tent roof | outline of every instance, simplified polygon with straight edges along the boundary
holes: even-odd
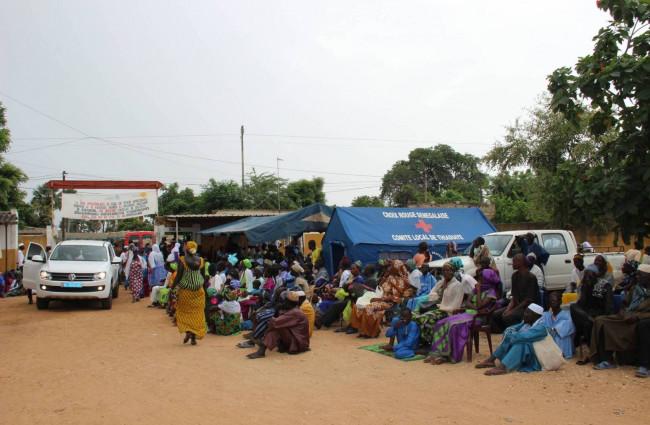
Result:
[[[250,243],[256,243],[267,242],[299,234],[310,231],[326,231],[333,210],[331,207],[318,203],[293,212],[270,217],[252,217],[201,231],[200,233],[216,236],[223,234],[244,233]]]
[[[337,207],[331,221],[337,224],[331,228],[347,233],[345,238],[355,244],[361,243],[365,244],[409,246],[417,245],[420,241],[426,241],[430,246],[447,244],[450,240],[459,243],[469,243],[478,235],[494,232],[496,229],[478,208],[463,208],[429,209],[407,208],[375,208]],[[327,232],[325,239],[341,239],[343,235]]]

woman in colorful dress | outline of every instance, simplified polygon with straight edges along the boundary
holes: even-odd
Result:
[[[402,298],[410,295],[414,290],[411,285],[409,279],[409,274],[403,262],[399,260],[392,260],[387,265],[387,270],[379,286],[381,286],[383,293],[380,298],[373,298],[369,304],[363,309],[358,309],[356,305],[353,308],[350,319],[350,325],[360,331],[359,337],[372,338],[376,338],[380,333],[380,326],[385,312],[401,301]]]
[[[204,273],[204,266],[203,259],[196,255],[197,245],[195,242],[191,241],[186,244],[186,252],[184,256],[180,258],[177,275],[171,289],[178,288],[176,308],[176,323],[180,332],[185,333],[184,344],[191,340],[191,345],[196,345],[196,339],[202,339],[206,333],[205,314],[205,294],[203,286],[206,280]]]
[[[496,303],[499,297],[501,282],[499,276],[490,268],[478,270],[476,275],[477,283],[474,288],[471,299],[466,304],[464,313],[453,315],[439,321],[435,325],[431,350],[431,357],[425,359],[425,363],[440,364],[447,362],[457,363],[462,360],[463,352],[469,338],[473,320],[477,313],[489,311]],[[476,323],[481,324],[484,319],[483,315],[476,318]]]
[[[126,266],[129,271],[128,280],[129,287],[133,298],[132,303],[140,301],[141,292],[143,283],[143,271],[146,270],[146,263],[143,257],[139,255],[139,246],[134,246],[130,253]]]
[[[422,345],[428,346],[432,345],[435,326],[437,322],[454,314],[461,306],[464,294],[462,283],[455,278],[456,267],[452,262],[448,261],[442,266],[442,273],[444,278],[437,282],[428,297],[429,301],[437,304],[434,309],[421,314],[413,314],[413,321],[417,323],[420,328],[420,340]]]
[[[217,306],[209,308],[208,321],[208,326],[211,332],[220,335],[231,335],[238,334],[241,330],[241,312],[240,305],[237,301],[237,292],[232,290],[228,287],[225,287],[223,293],[223,302]],[[216,298],[216,290],[212,288],[207,290],[210,299]]]

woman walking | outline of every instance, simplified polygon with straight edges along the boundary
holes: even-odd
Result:
[[[179,259],[177,275],[171,289],[178,287],[178,295],[176,307],[176,322],[180,333],[185,332],[185,337],[182,343],[187,343],[190,339],[192,345],[196,345],[196,338],[201,339],[204,337],[206,331],[205,310],[205,293],[203,287],[205,280],[203,259],[196,255],[197,245],[195,242],[191,241],[186,244],[186,252],[184,256]]]
[[[165,260],[158,245],[154,243],[152,250],[153,250],[149,255],[148,260],[150,272],[149,277],[149,285],[151,289],[156,286],[160,286],[165,279],[166,273],[164,266]]]
[[[134,246],[130,252],[126,267],[128,271],[128,284],[133,298],[132,303],[139,301],[141,293],[143,281],[143,270],[146,270],[146,263],[143,257],[139,256],[139,246]]]

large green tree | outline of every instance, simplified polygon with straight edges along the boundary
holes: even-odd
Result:
[[[351,204],[352,207],[384,207],[385,205],[381,197],[377,196],[362,195],[358,197],[354,198]]]
[[[535,106],[526,110],[525,115],[506,128],[505,136],[493,146],[483,159],[486,165],[501,173],[491,181],[490,198],[496,205],[497,220],[512,221],[516,216],[523,221],[546,221],[560,227],[566,226],[569,222],[566,216],[564,207],[567,201],[565,193],[551,190],[551,184],[560,167],[568,161],[584,161],[593,157],[599,144],[589,131],[587,123],[590,113],[586,111],[578,122],[572,123],[561,114],[551,111],[550,98],[545,96],[540,98]],[[504,183],[507,179],[523,188],[525,192],[503,192]],[[513,171],[529,171],[523,174],[509,174]],[[504,208],[508,211],[498,211]]]
[[[291,182],[287,185],[287,196],[292,201],[296,208],[303,208],[316,203],[326,203],[326,197],[323,191],[325,180],[320,177],[316,177],[310,180],[304,179]]]
[[[598,150],[598,155],[588,161],[574,160],[563,165],[554,181],[554,189],[565,192],[570,200],[565,206],[568,215],[572,220],[590,225],[603,220],[613,223],[613,230],[622,235],[628,244],[632,236],[643,237],[650,235],[650,57],[650,8],[647,1],[629,0],[600,0],[597,6],[611,15],[613,20],[594,37],[593,53],[580,58],[573,69],[566,67],[555,70],[548,78],[553,110],[561,113],[577,126],[588,107],[595,112],[588,119],[589,129],[602,144]]]
[[[19,168],[5,160],[3,154],[9,150],[11,143],[11,134],[6,122],[5,112],[6,110],[0,101],[0,211],[5,211],[14,208],[18,210],[20,227],[27,225],[34,225],[34,217],[29,206],[24,200],[26,193],[18,187],[29,179],[27,175]]]
[[[536,190],[538,179],[530,170],[523,172],[515,171],[511,173],[504,171],[490,178],[489,194],[488,198],[495,207],[496,214],[493,222],[502,223],[531,222],[544,221],[548,219],[547,210],[540,207],[534,197]]]
[[[215,210],[230,209],[243,209],[246,203],[244,193],[241,187],[235,182],[231,180],[218,181],[210,179],[207,184],[202,187],[203,190],[199,196],[200,200],[200,206],[201,212],[208,213]]]
[[[469,202],[478,202],[481,197],[481,191],[487,183],[487,176],[479,170],[480,159],[470,154],[463,154],[456,151],[450,146],[442,144],[429,148],[417,148],[410,152],[407,160],[399,160],[382,178],[381,196],[390,206],[405,206],[410,203],[421,202],[425,200],[432,201],[438,196],[442,202],[451,199]],[[446,190],[453,190],[452,196],[443,197]]]
[[[184,214],[190,214],[200,212],[200,204],[191,187],[180,190],[179,183],[174,183],[161,189],[162,193],[159,197],[159,209],[161,214],[169,215]]]

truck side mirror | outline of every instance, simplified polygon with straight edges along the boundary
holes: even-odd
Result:
[[[121,258],[116,256],[114,257],[113,258],[111,262],[113,264],[118,264],[118,265],[122,263]]]
[[[45,261],[41,255],[35,255],[31,257],[31,261],[41,263],[45,263]]]

